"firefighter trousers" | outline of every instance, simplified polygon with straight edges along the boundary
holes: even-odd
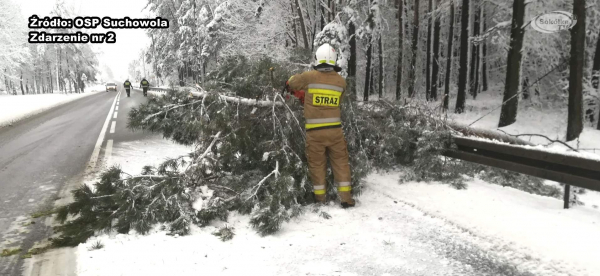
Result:
[[[309,175],[312,182],[316,200],[321,202],[325,202],[326,196],[326,184],[327,158],[328,156],[333,171],[335,183],[342,203],[354,203],[351,193],[351,175],[346,141],[341,127],[325,129],[312,130],[306,131],[306,153],[308,161]]]

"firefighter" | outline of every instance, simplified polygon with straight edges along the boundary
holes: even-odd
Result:
[[[317,49],[315,56],[316,62],[313,70],[292,76],[286,83],[288,90],[304,104],[304,116],[306,120],[306,154],[308,161],[309,173],[313,188],[316,201],[322,203],[326,203],[326,186],[327,156],[332,166],[335,182],[341,202],[342,208],[354,207],[355,203],[351,193],[351,177],[347,145],[342,128],[340,102],[346,87],[346,82],[338,73],[342,69],[336,64],[337,54],[333,47],[328,44],[324,44]]]
[[[127,97],[130,97],[130,90],[132,86],[131,82],[127,79],[124,83],[123,85],[126,91],[127,95]]]
[[[142,87],[143,91],[143,95],[146,97],[147,96],[147,92],[149,87],[150,86],[148,81],[144,78],[141,80],[140,87]]]

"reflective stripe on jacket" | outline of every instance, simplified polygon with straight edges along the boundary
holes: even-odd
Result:
[[[306,130],[313,130],[327,128],[341,127],[341,115],[340,106],[343,93],[346,88],[346,82],[336,71],[322,72],[314,70],[292,76],[288,81],[289,85],[292,90],[302,90],[307,91],[304,102],[304,114],[306,121]]]

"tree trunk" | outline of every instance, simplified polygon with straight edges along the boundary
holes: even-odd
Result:
[[[325,8],[320,4],[320,0],[318,0],[318,2],[320,7],[321,17],[321,29],[322,31],[326,24],[325,15],[326,17]],[[329,15],[326,16],[329,17]],[[327,22],[328,24],[328,21]]]
[[[403,46],[403,4],[404,0],[396,0],[398,5],[398,16],[397,14],[398,20],[398,54],[396,78],[396,100],[399,100],[401,96],[402,80],[402,74]]]
[[[59,49],[60,49],[59,45],[56,45],[56,58],[57,56],[56,65],[56,81],[57,89],[59,92],[59,94],[61,89],[60,80],[60,76],[59,78],[60,70],[60,64],[59,66],[60,56]]]
[[[384,70],[383,49],[382,38],[381,34],[379,35],[378,44],[379,67],[378,84],[378,89],[379,99],[383,98],[384,78]]]
[[[455,109],[455,113],[462,113],[464,112],[466,96],[467,82],[468,49],[469,45],[468,39],[469,31],[468,33],[469,21],[469,0],[462,0],[461,17],[461,32],[460,41],[461,39],[460,49],[459,76],[457,98]],[[522,0],[515,0],[516,3]]]
[[[348,77],[353,83],[351,86],[352,92],[351,90],[352,95],[357,96],[356,81],[357,53],[357,49],[355,31],[355,26],[353,22],[349,22],[348,31],[350,39],[349,43],[350,47],[350,55],[348,65]]]
[[[473,97],[473,99],[476,99],[477,95],[479,70],[478,66],[479,62],[479,45],[471,44],[471,56],[470,79],[470,93]],[[473,28],[473,37],[478,36],[479,34],[479,30],[480,24],[479,19],[480,11],[479,9],[474,11]]]
[[[449,101],[450,79],[451,75],[452,59],[452,48],[454,24],[454,5],[452,0],[450,4],[449,30],[447,47],[446,66],[446,73],[444,85],[444,102],[443,106],[444,110],[448,110]]]
[[[4,70],[5,76],[5,85],[7,93],[10,94],[10,89],[8,81],[8,75],[6,67]]]
[[[483,40],[481,45],[482,53],[481,62],[482,60],[482,69],[481,67],[482,75],[482,91],[487,91],[488,89],[487,65],[486,56],[487,58],[487,51],[486,40]],[[486,27],[486,22],[485,7],[481,7],[482,12],[481,19],[482,23],[482,27],[481,30],[485,31],[487,26]]]
[[[49,87],[49,93],[53,93],[54,90],[53,85],[53,78],[51,70],[50,62],[48,59],[47,64],[48,71]]]
[[[333,21],[335,19],[336,9],[336,3],[335,1],[331,1],[331,12],[332,10],[331,16],[331,20],[329,21]]]
[[[523,45],[524,30],[522,27],[524,22],[525,12],[525,2],[515,0],[513,4],[513,14],[511,30],[511,34],[510,47],[507,60],[507,72],[506,76],[503,103],[498,127],[502,127],[510,125],[516,122],[518,103],[518,98],[517,96],[520,84],[520,76],[522,56],[521,50]]]
[[[432,0],[429,0],[428,3],[428,11],[427,11],[429,15],[427,26],[428,26],[427,32],[426,45],[426,66],[425,64],[426,70],[426,98],[428,101],[431,100],[431,45],[432,23],[431,12],[432,14]]]
[[[29,94],[30,94],[29,89],[29,79],[27,79],[27,82],[25,87],[26,89],[26,93]]]
[[[333,14],[330,12],[328,12],[328,20],[330,23],[333,19]],[[328,6],[331,10],[332,4],[332,0],[328,0]]]
[[[20,86],[22,94],[23,95],[25,95],[25,91],[23,85],[23,75],[22,70],[21,68],[20,77]]]
[[[304,47],[305,49],[309,49],[309,44],[308,36],[306,31],[306,27],[304,19],[302,10],[300,5],[299,0],[295,0],[296,10],[299,17],[300,22],[300,26],[303,40],[304,40]]]
[[[593,63],[592,74],[592,82],[593,88],[597,90],[600,85],[599,86],[600,78],[600,35],[599,33],[596,46]],[[600,113],[598,116],[598,120],[597,129],[600,130]],[[600,110],[600,99],[597,103],[597,105]]]
[[[372,42],[370,38],[369,37],[368,45],[367,54],[366,58],[367,60],[366,70],[365,85],[363,93],[363,101],[368,101],[369,95],[369,89],[371,84],[371,80],[372,50]]]
[[[296,24],[296,20],[294,16],[295,11],[294,8],[294,4],[295,3],[291,2],[291,6],[292,22],[292,26],[294,37],[294,42],[296,49],[298,46],[298,37]]]
[[[530,97],[529,88],[528,90],[529,84],[529,79],[528,77],[524,77],[523,83],[522,86],[522,96],[524,100],[529,99]]]
[[[34,66],[33,73],[33,85],[32,89],[34,94],[38,94],[37,85],[37,76],[35,67]]]
[[[413,24],[412,47],[412,55],[410,67],[409,72],[409,83],[410,81],[409,87],[408,96],[413,97],[415,93],[415,82],[416,82],[415,78],[417,49],[418,40],[419,24],[419,0],[414,0],[414,13]]]
[[[573,0],[573,14],[577,19],[577,23],[571,30],[571,52],[569,76],[569,95],[568,116],[568,120],[566,140],[571,141],[578,138],[583,129],[583,83],[585,44],[586,18],[585,0]]]
[[[598,89],[600,80],[600,33],[599,33],[595,51],[592,70],[592,84],[594,89]]]
[[[440,16],[436,13],[435,15],[433,33],[433,52],[432,69],[431,96],[430,96],[433,101],[437,100],[437,92],[439,81],[438,79],[439,75],[439,58],[440,24]],[[435,8],[438,9],[440,6],[440,0],[436,0]]]

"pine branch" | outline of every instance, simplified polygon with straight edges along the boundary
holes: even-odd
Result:
[[[260,189],[261,187],[268,178],[274,174],[275,174],[276,179],[279,173],[279,161],[277,161],[276,164],[276,168],[270,173],[261,180],[253,189],[255,189],[254,193],[247,198],[246,201],[247,201],[253,197],[255,197]]]

